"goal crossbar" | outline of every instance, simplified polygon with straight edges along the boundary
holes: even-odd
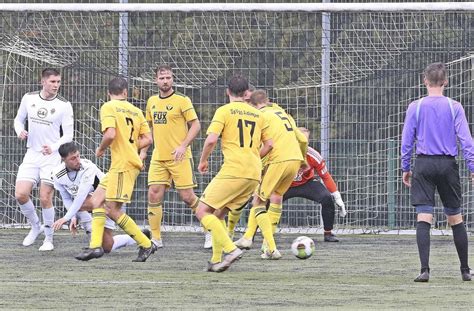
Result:
[[[257,11],[276,12],[282,11],[289,12],[346,12],[350,11],[367,12],[393,12],[416,11],[474,11],[474,2],[434,2],[430,3],[408,2],[406,3],[244,3],[219,3],[165,4],[125,3],[90,3],[86,4],[66,3],[51,3],[47,4],[29,3],[18,3],[0,4],[0,11],[70,11],[93,12],[123,12],[127,11],[144,12],[210,12],[215,11],[242,12]]]

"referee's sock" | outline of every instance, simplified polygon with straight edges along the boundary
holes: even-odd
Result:
[[[429,266],[430,244],[430,232],[431,224],[427,222],[423,221],[417,221],[416,233],[417,243],[419,255],[421,266],[421,271],[429,270]]]
[[[452,226],[451,226],[453,233],[453,237],[456,249],[459,257],[461,270],[469,268],[468,263],[468,239],[466,230],[463,222],[460,223]]]

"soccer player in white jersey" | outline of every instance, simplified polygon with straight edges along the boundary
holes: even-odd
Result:
[[[75,231],[78,219],[85,232],[90,234],[92,217],[88,211],[92,211],[91,195],[98,186],[100,181],[105,174],[93,163],[89,160],[81,158],[79,150],[77,146],[73,141],[60,146],[59,153],[63,162],[53,170],[52,177],[55,189],[59,191],[67,211],[67,213],[53,224],[53,230],[59,230],[66,222],[71,221],[70,231]],[[111,251],[127,246],[136,245],[136,242],[128,235],[119,235],[113,236],[112,232],[115,228],[115,222],[107,217],[105,226],[103,242],[104,252],[108,253]],[[143,232],[150,238],[151,234],[146,228]]]
[[[19,168],[16,181],[15,196],[23,214],[31,224],[31,230],[22,242],[24,246],[32,245],[40,233],[44,230],[45,238],[43,244],[38,250],[42,251],[50,251],[54,249],[53,236],[54,231],[51,227],[54,221],[54,208],[52,202],[54,190],[51,178],[52,169],[60,163],[61,159],[58,152],[59,146],[73,140],[73,130],[74,122],[72,104],[58,94],[61,82],[61,76],[59,70],[47,68],[42,71],[41,80],[42,87],[41,91],[27,93],[23,97],[14,122],[14,127],[19,139],[27,141],[27,151]],[[40,221],[30,197],[33,187],[39,183],[39,194],[44,226],[41,226]],[[28,131],[25,127],[26,119],[28,123]]]

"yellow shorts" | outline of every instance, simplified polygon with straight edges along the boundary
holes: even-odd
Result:
[[[133,169],[128,171],[120,172],[108,172],[101,180],[99,186],[106,190],[106,201],[120,202],[127,203],[131,202],[132,196],[133,191],[136,179],[141,171],[137,169]]]
[[[250,179],[238,178],[214,178],[206,188],[200,199],[200,201],[215,209],[220,209],[226,207],[230,209],[238,209],[247,202],[258,185],[258,181]]]
[[[151,160],[148,175],[148,185],[158,185],[163,184],[170,187],[173,181],[175,189],[187,189],[196,187],[196,181],[193,172],[193,160],[190,158],[184,160],[180,162],[176,162],[172,160],[167,161],[163,161]]]
[[[293,160],[282,162],[269,164],[265,166],[262,175],[262,180],[260,184],[257,189],[256,194],[263,200],[268,200],[273,192],[282,196],[286,193],[297,174],[302,162],[298,160]]]

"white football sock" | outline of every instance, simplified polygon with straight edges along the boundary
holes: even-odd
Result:
[[[40,229],[40,221],[35,209],[34,205],[30,199],[29,201],[24,204],[19,204],[21,209],[22,214],[27,218],[30,223],[32,227],[38,230]]]
[[[86,232],[90,233],[92,230],[92,224],[91,226],[92,217],[90,213],[86,211],[79,211],[76,215],[78,219],[80,224]]]
[[[120,235],[116,235],[113,237],[114,243],[112,249],[112,251],[116,250],[123,247],[136,245],[136,241],[128,235],[127,234],[124,234]]]
[[[54,224],[55,211],[54,207],[50,207],[52,208],[44,208],[42,209],[42,213],[44,225],[44,231],[46,238],[45,240],[47,240],[51,242],[53,241],[53,237],[54,231],[52,227],[53,222]]]

